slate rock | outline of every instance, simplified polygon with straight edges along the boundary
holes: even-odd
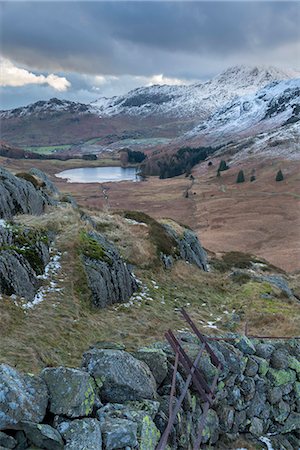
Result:
[[[137,436],[137,423],[124,419],[119,419],[107,418],[101,425],[102,435],[106,450],[120,449],[126,447],[134,447],[138,445]]]
[[[268,401],[272,404],[275,404],[280,402],[282,398],[282,391],[280,387],[272,387],[268,389],[267,393],[267,397]]]
[[[0,364],[0,430],[14,428],[22,421],[28,421],[41,422],[45,415],[48,402],[48,394],[45,382],[39,377],[22,374],[15,369],[5,364]]]
[[[140,360],[147,364],[151,371],[158,385],[162,383],[166,377],[168,372],[167,357],[165,353],[162,350],[153,348],[145,348],[140,349],[132,355],[139,360]]]
[[[84,354],[83,361],[83,366],[94,378],[100,390],[100,396],[107,402],[114,402],[121,403],[130,400],[155,399],[156,395],[156,382],[148,366],[143,362],[138,360],[128,353],[124,351],[107,349],[92,349]]]
[[[29,422],[22,423],[22,428],[26,436],[31,443],[36,446],[48,450],[63,450],[64,446],[62,438],[58,431],[53,428],[49,425],[45,424],[40,424]]]
[[[234,344],[242,353],[251,355],[255,353],[256,351],[255,347],[251,340],[247,337],[242,335],[243,336],[241,336],[235,340]]]
[[[0,447],[3,447],[9,449],[14,449],[17,444],[17,441],[11,436],[4,433],[0,431]]]
[[[95,384],[93,379],[87,372],[77,369],[62,367],[56,368],[47,368],[42,371],[41,376],[46,382],[49,392],[50,402],[49,409],[54,414],[64,415],[71,418],[87,416],[92,413],[96,397]]]
[[[275,348],[272,344],[268,343],[260,343],[256,345],[256,352],[257,356],[258,356],[265,359],[270,359],[272,354],[275,349]]]
[[[137,284],[127,265],[120,256],[115,246],[111,243],[103,236],[95,232],[89,232],[87,238],[92,240],[100,251],[97,258],[92,254],[90,255],[85,253],[82,258],[90,289],[92,293],[92,300],[95,306],[102,308],[115,303],[123,303],[128,301],[132,295],[137,289]]]
[[[245,371],[245,375],[249,377],[254,377],[258,372],[259,366],[257,362],[253,358],[249,357],[246,366]]]
[[[262,436],[263,432],[263,422],[260,418],[256,417],[252,417],[254,418],[251,421],[251,425],[249,429],[250,433],[257,437]]]
[[[72,421],[60,423],[57,429],[63,437],[66,442],[64,449],[67,450],[102,450],[102,435],[101,430],[100,423],[97,419],[91,418],[85,418],[83,419],[76,419]]]
[[[288,367],[288,352],[281,349],[276,349],[272,354],[270,361],[271,368],[272,367],[276,369],[287,369]]]

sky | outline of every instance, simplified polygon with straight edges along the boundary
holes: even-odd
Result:
[[[218,2],[160,1],[85,1],[81,2],[27,1],[0,1],[0,103],[0,109],[7,109],[54,97],[83,102],[89,102],[103,96],[109,97],[122,94],[137,87],[155,84],[184,84],[208,79],[234,65],[271,65],[284,68],[300,69],[300,3],[296,1],[222,1]]]

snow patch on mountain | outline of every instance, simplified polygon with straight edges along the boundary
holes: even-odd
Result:
[[[272,67],[259,67],[235,66],[228,69],[209,81],[202,83],[198,83],[191,85],[172,86],[166,85],[157,85],[138,88],[131,91],[126,95],[114,97],[110,99],[105,98],[101,98],[91,104],[91,106],[96,108],[101,116],[129,115],[132,116],[150,116],[154,115],[185,119],[190,118],[206,118],[218,108],[233,99],[243,95],[253,93],[270,82],[300,77],[300,73],[292,70],[283,70]]]
[[[250,94],[234,99],[219,109],[208,119],[202,122],[192,130],[186,133],[181,139],[184,141],[199,139],[203,139],[211,144],[220,144],[230,140],[237,136],[243,137],[251,134],[253,135],[276,128],[288,123],[292,123],[300,121],[300,78],[291,80],[275,81],[254,93]]]

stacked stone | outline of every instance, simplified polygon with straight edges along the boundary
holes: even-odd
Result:
[[[157,343],[150,347],[142,348],[133,353],[126,352],[123,347],[108,343],[99,343],[84,354],[81,369],[61,367],[44,369],[39,376],[23,375],[3,363],[0,368],[0,449],[41,449],[96,450],[131,449],[154,450],[168,420],[169,403],[174,361],[174,355],[167,344]],[[300,344],[298,340],[280,341],[268,341],[250,340],[243,336],[236,336],[230,341],[211,341],[211,345],[224,366],[219,381],[215,402],[208,415],[203,435],[203,444],[225,448],[235,448],[234,443],[240,435],[263,446],[261,439],[270,440],[274,449],[288,450],[300,448]],[[191,386],[170,433],[169,445],[171,449],[187,449],[192,448],[204,404]],[[200,349],[192,335],[185,334],[180,337],[185,349],[193,360]],[[209,384],[213,378],[216,370],[208,355],[204,354],[200,367]],[[176,381],[176,398],[181,394],[186,377],[180,366]]]

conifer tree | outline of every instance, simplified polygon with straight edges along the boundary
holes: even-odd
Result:
[[[237,177],[236,182],[237,183],[241,183],[245,181],[244,173],[243,170],[240,170]]]
[[[229,168],[225,160],[221,160],[219,166],[218,171],[224,171],[229,169]]]
[[[278,181],[282,181],[284,178],[283,174],[281,170],[281,168],[277,173],[275,180]]]

